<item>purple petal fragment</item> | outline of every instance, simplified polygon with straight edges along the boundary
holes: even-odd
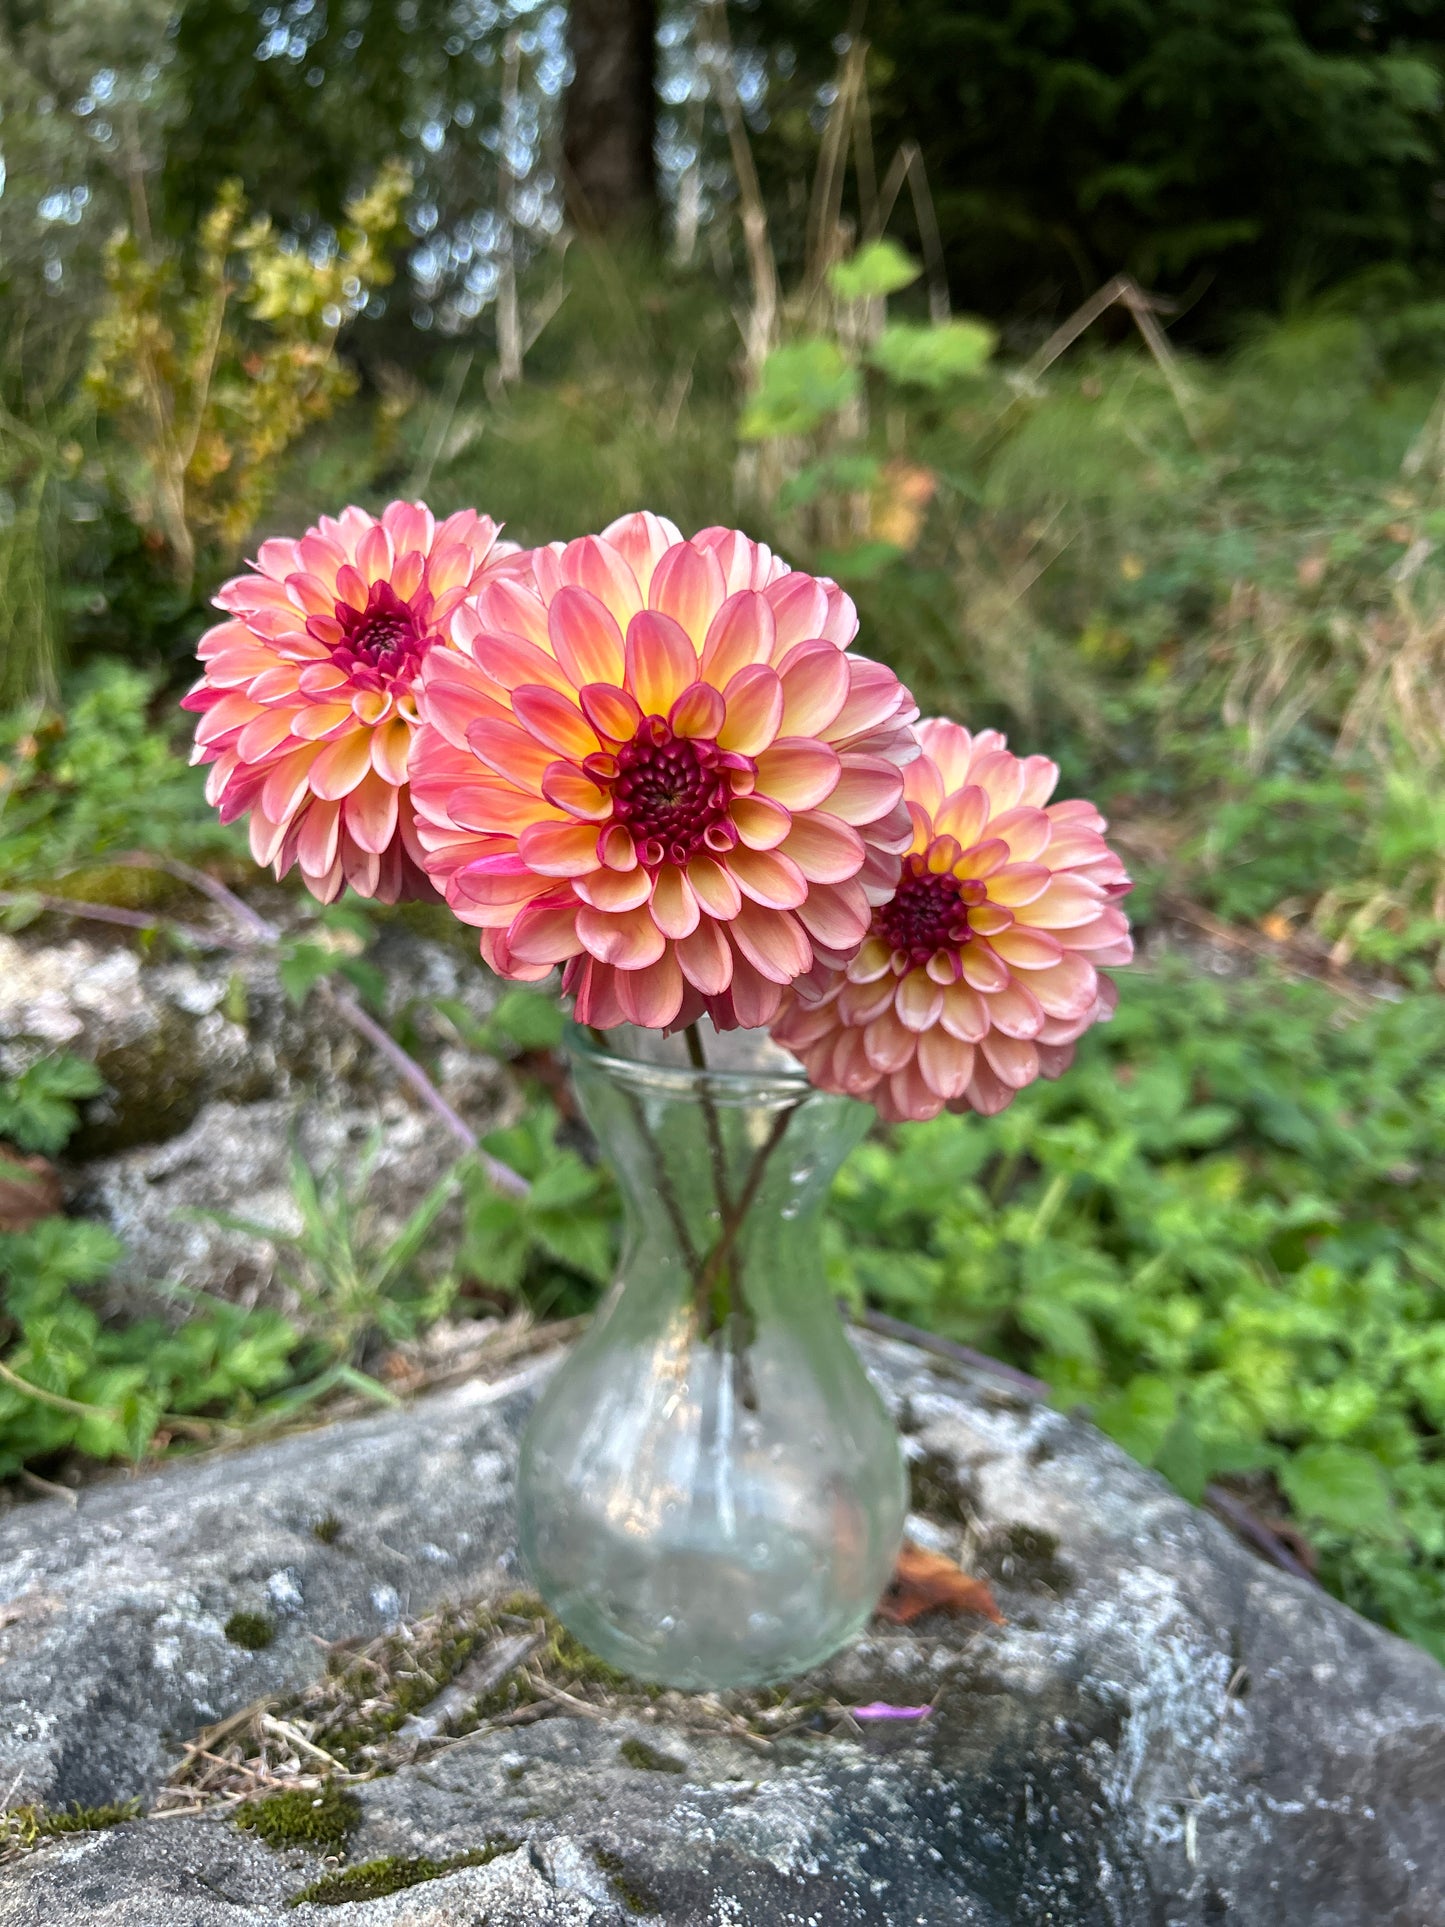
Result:
[[[918,1720],[928,1717],[933,1709],[931,1704],[918,1706],[897,1706],[879,1701],[849,1709],[853,1719],[861,1721],[901,1720]]]

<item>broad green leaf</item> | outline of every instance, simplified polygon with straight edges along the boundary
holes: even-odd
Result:
[[[863,246],[847,261],[837,263],[829,270],[828,279],[833,291],[846,301],[886,296],[908,286],[918,278],[922,268],[897,242],[885,237]]]
[[[987,323],[970,319],[959,319],[936,325],[895,322],[888,325],[869,351],[869,361],[893,382],[938,390],[980,374],[987,364],[996,346],[997,334]]]
[[[1305,1521],[1315,1521],[1340,1530],[1363,1530],[1390,1536],[1395,1530],[1388,1480],[1379,1460],[1361,1449],[1339,1444],[1306,1445],[1283,1463],[1279,1476],[1291,1503]]]
[[[836,342],[824,337],[811,337],[778,347],[765,363],[759,388],[744,409],[739,431],[743,440],[762,440],[809,433],[853,399],[861,389],[860,371],[847,359]]]
[[[1136,1376],[1116,1395],[1100,1404],[1093,1413],[1098,1426],[1133,1456],[1145,1464],[1152,1464],[1176,1418],[1178,1407],[1177,1390],[1162,1378],[1142,1373]]]

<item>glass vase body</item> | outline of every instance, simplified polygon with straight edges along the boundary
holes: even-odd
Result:
[[[622,1054],[633,1047],[660,1059],[681,1045],[642,1033],[603,1046],[574,1030],[568,1045],[579,1102],[623,1188],[627,1227],[618,1278],[590,1327],[547,1385],[523,1435],[518,1480],[519,1535],[524,1562],[552,1611],[594,1653],[631,1676],[695,1690],[757,1684],[797,1674],[827,1658],[861,1629],[889,1580],[902,1535],[907,1491],[897,1436],[849,1341],[824,1277],[820,1213],[831,1179],[872,1115],[861,1105],[816,1092],[775,1046],[710,1037],[709,1054],[765,1060],[712,1070]]]

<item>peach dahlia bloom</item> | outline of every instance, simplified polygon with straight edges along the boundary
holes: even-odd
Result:
[[[197,649],[205,671],[182,705],[200,714],[193,761],[210,764],[206,796],[227,823],[249,812],[252,853],[282,876],[296,865],[313,895],[333,902],[345,888],[385,901],[436,894],[421,864],[407,782],[410,747],[417,723],[414,687],[424,658],[445,636],[453,611],[515,544],[498,544],[498,526],[467,509],[438,524],[424,505],[396,501],[377,519],[355,506],[322,520],[299,540],[273,539],[261,544],[252,572],[227,581],[214,599],[227,618],[204,635]]]
[[[858,625],[852,603],[833,583],[791,570],[765,547],[719,527],[685,540],[672,523],[642,512],[621,518],[600,535],[533,551],[530,577],[490,578],[453,619],[454,649],[434,652],[424,666],[412,782],[424,859],[458,917],[480,927],[483,958],[503,976],[536,980],[561,963],[580,1023],[675,1028],[708,1011],[721,1027],[764,1025],[775,1014],[784,986],[817,963],[841,963],[866,933],[873,907],[891,895],[910,832],[900,767],[917,753],[912,699],[890,670],[847,652]]]
[[[923,753],[904,775],[913,834],[898,890],[874,915],[868,939],[845,967],[817,972],[790,992],[771,1034],[803,1061],[814,1084],[871,1101],[888,1122],[931,1118],[944,1109],[997,1114],[1036,1076],[1057,1077],[1071,1063],[1076,1039],[1093,1023],[1112,1015],[1118,993],[1099,967],[1129,963],[1133,952],[1128,923],[1117,901],[1132,887],[1122,865],[1104,841],[1105,821],[1086,800],[1047,804],[1060,772],[1046,757],[1017,758],[996,730],[973,734],[953,722],[937,720],[918,725]]]

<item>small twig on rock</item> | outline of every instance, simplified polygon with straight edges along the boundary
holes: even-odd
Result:
[[[1005,1363],[952,1340],[927,1332],[906,1322],[867,1307],[855,1310],[844,1305],[845,1314],[851,1322],[880,1335],[905,1341],[946,1360],[963,1364],[1003,1379],[1035,1398],[1047,1398],[1050,1390],[1045,1382]]]
[[[1318,1578],[1300,1558],[1261,1520],[1242,1501],[1218,1484],[1211,1484],[1204,1490],[1205,1505],[1267,1560],[1282,1570],[1317,1586]]]
[[[447,1687],[422,1712],[409,1716],[397,1731],[397,1740],[420,1744],[435,1739],[467,1711],[468,1707],[498,1685],[529,1657],[542,1640],[539,1632],[531,1631],[495,1639],[470,1661]]]

